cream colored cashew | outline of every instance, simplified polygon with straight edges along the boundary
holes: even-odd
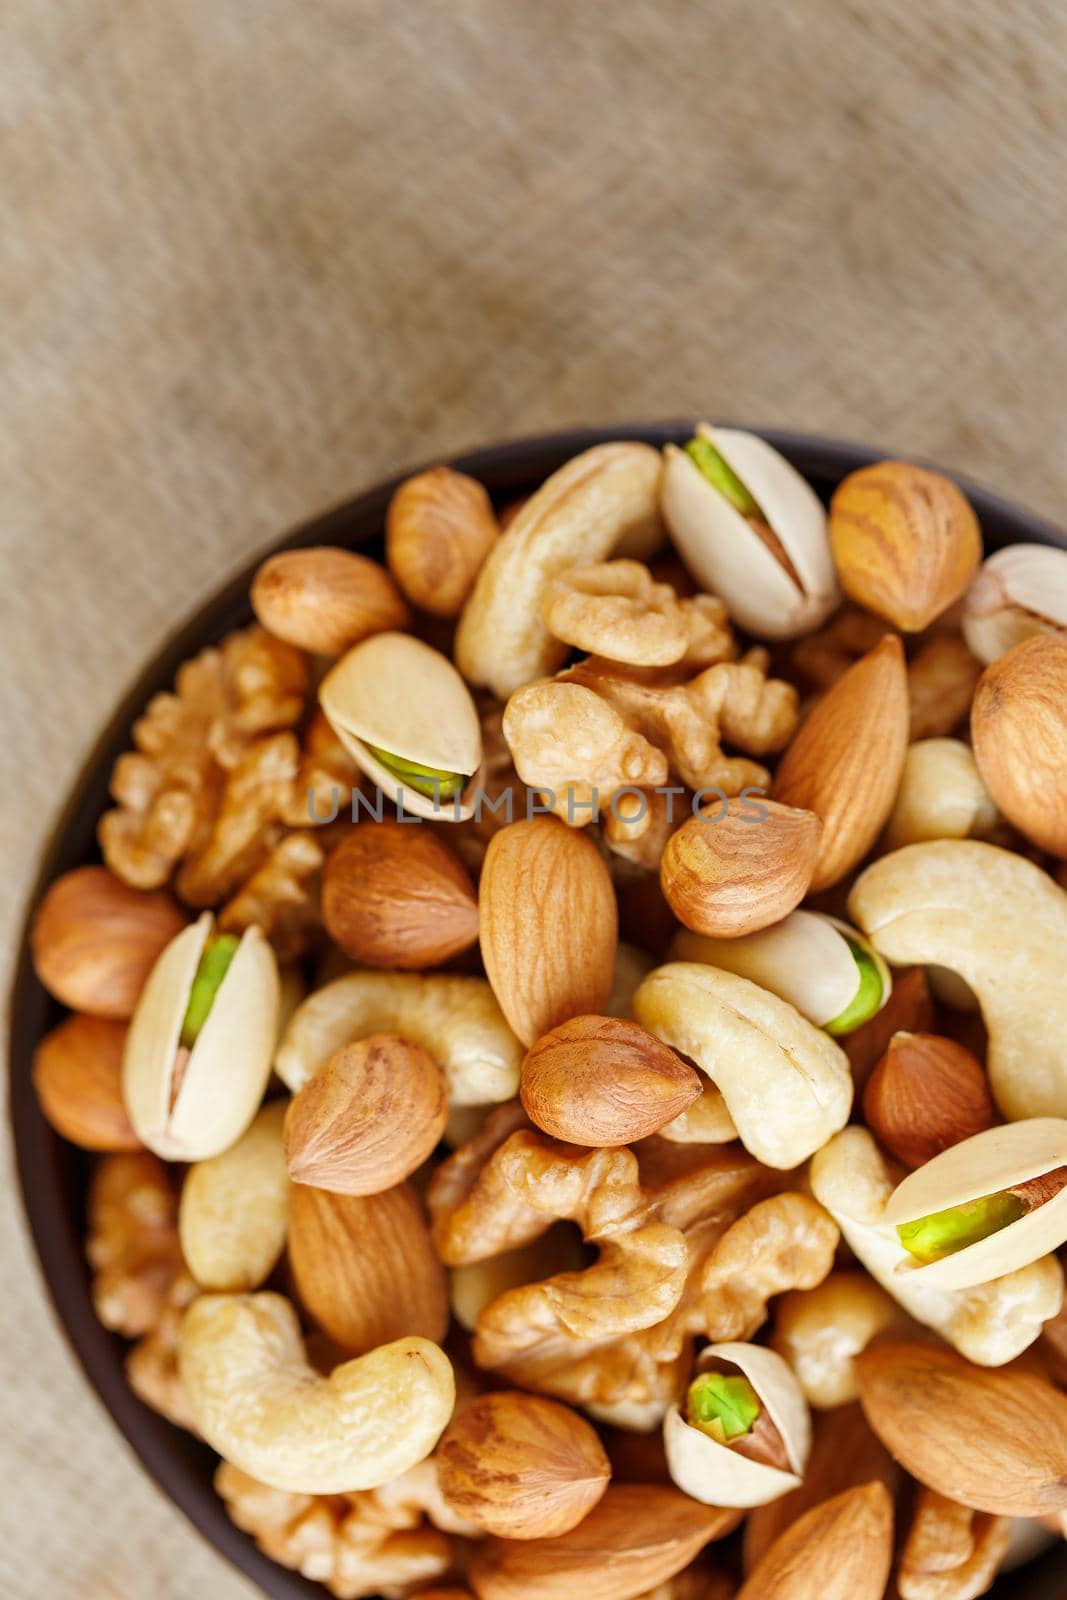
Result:
[[[541,601],[548,583],[568,567],[601,560],[626,542],[632,555],[635,536],[640,544],[659,527],[658,492],[662,457],[653,447],[632,441],[598,445],[565,463],[522,507],[486,558],[459,623],[455,643],[457,665],[468,682],[489,687],[500,700],[522,686],[553,672],[567,656],[567,646],[551,636],[541,616]]]
[[[914,1319],[938,1332],[966,1358],[981,1366],[999,1366],[1014,1359],[1040,1335],[1043,1323],[1058,1314],[1063,1300],[1063,1271],[1052,1255],[983,1285],[967,1290],[944,1290],[923,1282],[920,1274],[896,1270],[909,1259],[893,1230],[884,1224],[884,1210],[894,1187],[891,1175],[872,1135],[864,1128],[852,1125],[832,1139],[810,1164],[811,1192],[835,1219],[847,1244],[872,1276]]]
[[[400,1339],[335,1368],[328,1378],[317,1375],[308,1364],[296,1312],[284,1296],[268,1293],[247,1296],[207,1295],[194,1302],[183,1322],[179,1356],[181,1377],[198,1432],[225,1459],[274,1489],[311,1494],[347,1493],[379,1487],[429,1455],[450,1418],[456,1398],[451,1363],[438,1346],[420,1337]]]
[[[831,1409],[857,1399],[855,1359],[881,1331],[902,1319],[896,1302],[865,1274],[835,1271],[811,1290],[791,1290],[778,1299],[772,1347],[788,1361],[810,1405],[818,1409]]]
[[[893,964],[944,966],[960,976],[977,997],[989,1035],[988,1070],[993,1093],[1002,1112],[1011,1120],[1040,1116],[1067,1117],[1067,984],[1064,977],[1064,952],[1067,948],[1067,893],[1039,868],[1022,856],[976,840],[946,840],[914,844],[876,861],[858,880],[849,899],[850,915],[880,953]]]
[[[275,1070],[295,1094],[338,1048],[376,1033],[395,1033],[423,1046],[440,1066],[445,1077],[452,1107],[505,1102],[517,1093],[523,1048],[509,1027],[486,979],[445,974],[428,975],[358,970],[325,985],[302,1002],[294,1014],[277,1053]]]
[[[698,963],[674,962],[654,970],[637,989],[632,1006],[636,1020],[694,1062],[719,1088],[742,1143],[765,1165],[786,1170],[796,1167],[824,1144],[847,1121],[852,1101],[852,1079],[847,1058],[838,1045],[785,1001],[743,977]]]
[[[190,1166],[183,1185],[179,1213],[181,1251],[196,1282],[205,1290],[238,1292],[256,1289],[270,1274],[284,1249],[288,1226],[291,1183],[286,1166],[282,1134],[284,1120],[289,1097],[265,1105],[242,1138],[221,1155]]]
[[[885,845],[891,850],[917,842],[940,839],[982,838],[994,830],[1000,815],[981,777],[972,749],[959,739],[933,738],[916,741],[908,747],[898,794],[886,828]]]

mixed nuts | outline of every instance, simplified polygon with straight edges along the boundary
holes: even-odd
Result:
[[[1067,1528],[1067,1405],[1062,1361],[1067,1178],[1067,552],[1022,544],[985,559],[975,513],[956,484],[924,468],[885,460],[846,477],[826,510],[810,485],[762,438],[702,424],[682,448],[619,441],[584,451],[503,518],[474,479],[440,466],[404,482],[388,510],[384,564],[339,548],[291,549],[265,561],[251,587],[257,623],[195,657],[137,723],[99,830],[103,863],[65,874],[41,901],[30,941],[39,979],[72,1013],[39,1044],[33,1072],[43,1112],[63,1136],[95,1154],[87,1248],[99,1318],[131,1343],[128,1376],[140,1397],[219,1452],[218,1494],[267,1554],[349,1600],[882,1600],[974,1600],[1022,1541],[1050,1542]]]

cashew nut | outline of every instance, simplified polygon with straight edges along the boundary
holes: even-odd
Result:
[[[916,1320],[935,1330],[969,1360],[982,1366],[999,1366],[1014,1359],[1040,1335],[1043,1323],[1057,1315],[1063,1301],[1064,1273],[1053,1255],[980,1286],[964,1290],[942,1289],[924,1282],[920,1273],[903,1273],[896,1270],[908,1258],[893,1229],[884,1224],[884,1212],[894,1184],[873,1136],[865,1129],[854,1125],[839,1133],[815,1156],[810,1169],[811,1191],[836,1221],[847,1244],[877,1282]]]
[[[895,965],[940,965],[959,975],[976,995],[989,1035],[988,1070],[995,1101],[1008,1119],[1067,1115],[1067,988],[1063,973],[1063,953],[1067,945],[1067,895],[1045,872],[1023,857],[980,841],[941,840],[910,845],[874,863],[856,882],[849,901],[850,914],[879,952]]]
[[[184,1181],[179,1212],[179,1227],[182,1253],[196,1281],[205,1290],[237,1292],[255,1289],[269,1276],[286,1243],[291,1188],[281,1135],[289,1098],[271,1102],[261,1110],[244,1136],[223,1154],[191,1166]]]
[[[825,1033],[808,1022],[793,1006],[743,977],[698,963],[673,962],[654,970],[639,987],[633,999],[634,1018],[696,1064],[718,1086],[743,1145],[765,1165],[782,1169],[794,1168],[822,1146],[847,1120],[852,1100],[852,1082],[847,1056]]]
[[[621,442],[598,445],[565,463],[522,507],[487,557],[459,622],[455,643],[457,665],[469,683],[488,686],[501,700],[518,688],[554,671],[566,657],[568,647],[552,637],[540,616],[541,601],[548,583],[568,567],[602,560],[624,541],[654,531],[659,525],[658,492],[662,461],[657,450],[643,443]]]
[[[423,1338],[403,1338],[335,1368],[328,1378],[317,1375],[308,1364],[295,1309],[283,1296],[265,1293],[247,1296],[207,1295],[196,1300],[186,1315],[181,1334],[180,1371],[197,1431],[227,1460],[272,1488],[307,1494],[349,1493],[381,1486],[429,1455],[452,1414],[456,1386],[450,1362],[438,1346]]]
[[[788,1361],[810,1405],[818,1409],[831,1409],[857,1399],[858,1391],[855,1374],[855,1359],[881,1331],[902,1318],[894,1300],[864,1274],[840,1271],[831,1273],[823,1282],[810,1290],[790,1290],[777,1302],[773,1347]]]
[[[325,985],[302,1002],[287,1028],[275,1060],[276,1071],[295,1094],[335,1051],[347,1044],[377,1033],[394,1033],[423,1046],[442,1068],[453,1107],[503,1102],[517,1094],[523,1049],[507,1024],[486,979],[444,974],[427,975],[358,970]]]

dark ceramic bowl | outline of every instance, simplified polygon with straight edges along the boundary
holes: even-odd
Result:
[[[149,1473],[209,1541],[274,1600],[323,1600],[324,1589],[271,1563],[232,1523],[212,1487],[214,1453],[145,1407],[126,1386],[123,1342],[100,1325],[93,1311],[83,1248],[89,1158],[59,1138],[42,1118],[31,1084],[31,1060],[37,1042],[60,1019],[61,1009],[35,980],[24,930],[12,998],[10,1105],[23,1200],[47,1287],[62,1326],[91,1384]],[[93,750],[45,850],[30,910],[58,874],[97,858],[95,824],[106,806],[109,775],[114,759],[129,746],[131,726],[152,694],[170,688],[179,662],[251,619],[248,592],[254,565],[189,617],[132,687]],[[481,480],[499,503],[528,492],[575,453],[611,438],[634,438],[658,445],[691,437],[689,423],[574,430],[498,446],[460,458],[452,464]],[[379,552],[386,508],[396,483],[384,484],[303,526],[279,542],[278,548],[335,543]],[[807,436],[768,430],[764,434],[827,499],[842,477],[885,453]],[[1067,547],[1063,531],[971,484],[963,484],[980,518],[988,550],[1023,540]],[[1060,1600],[1067,1589],[1067,1551],[1059,1549],[998,1582],[990,1594],[1001,1600]]]

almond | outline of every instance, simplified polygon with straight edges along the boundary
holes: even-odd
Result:
[[[738,1512],[702,1506],[677,1490],[656,1485],[612,1485],[587,1517],[573,1531],[553,1539],[520,1541],[492,1538],[474,1546],[469,1575],[478,1600],[633,1600],[683,1570],[706,1544],[729,1533],[739,1520]]]
[[[127,1117],[121,1091],[122,1057],[127,1028],[126,1023],[75,1013],[46,1035],[38,1046],[33,1059],[33,1082],[46,1119],[62,1136],[82,1148],[97,1151],[131,1151],[142,1146]]]
[[[291,1100],[285,1123],[285,1154],[290,1176],[299,1183],[347,1195],[372,1195],[394,1187],[418,1168],[432,1153],[440,1139],[449,1113],[443,1076],[436,1062],[421,1045],[395,1035],[381,1034],[362,1039],[337,1051]]]
[[[858,470],[844,479],[831,498],[830,535],[835,562],[843,588],[854,600],[906,632],[920,632],[965,593],[981,562],[982,544],[978,522],[966,497],[949,478],[905,462],[888,460]]]
[[[422,969],[439,965],[474,944],[478,937],[478,900],[468,872],[452,849],[423,825],[386,821],[360,823],[328,857],[323,874],[322,913],[327,932],[346,954],[359,963],[393,969]]]
[[[731,938],[753,933],[780,921],[799,905],[808,891],[818,860],[822,823],[815,813],[770,801],[761,801],[757,810],[750,801],[731,799],[724,809],[712,805],[687,820],[667,841],[661,861],[661,883],[666,899],[679,920],[689,929],[708,936]]]
[[[977,1510],[1008,1516],[1037,1517],[1067,1510],[1067,1398],[1043,1378],[1028,1372],[980,1369],[949,1350],[937,1346],[905,1343],[878,1346],[863,1353],[856,1362],[861,1401],[871,1426],[901,1465],[924,1485]]]
[[[128,887],[103,866],[86,866],[70,871],[52,883],[36,912],[29,939],[38,980],[59,1000],[72,1009],[107,1018],[126,1019],[132,1015],[149,974],[159,954],[184,927],[186,920],[171,897],[163,892],[144,892]]]
[[[635,1023],[604,1016],[578,1016],[567,1021],[538,1040],[522,1064],[521,1098],[530,1120],[554,1138],[591,1147],[624,1145],[649,1136],[682,1113],[703,1091],[701,1075],[652,1034]]]
[[[551,817],[540,817],[507,825],[493,836],[486,854],[480,886],[482,956],[492,989],[513,1031],[527,1047],[558,1024],[576,1015],[601,1011],[611,991],[617,942],[617,909],[609,871],[591,839]]]
[[[900,782],[908,744],[909,714],[907,678],[902,647],[898,636],[888,634],[875,648],[851,667],[814,707],[789,746],[778,769],[774,785],[774,796],[782,804],[816,812],[825,825],[810,889],[816,892],[838,883],[867,855],[889,817]]]
[[[488,494],[479,481],[445,466],[434,467],[409,478],[397,488],[388,509],[386,529],[386,556],[389,568],[403,591],[415,605],[437,617],[457,617],[473,587],[482,564],[498,538],[500,529]]]
[[[931,1034],[896,1032],[867,1084],[863,1102],[865,1120],[881,1144],[908,1168],[917,1168],[951,1146],[993,1126],[998,1120],[985,1072],[971,1052],[952,1040]]]
[[[567,1533],[584,1519],[604,1494],[611,1474],[610,1464],[594,1428],[576,1412],[559,1402],[517,1392],[483,1395],[462,1408],[442,1438],[436,1455],[441,1492],[456,1515],[501,1538],[516,1540],[548,1538]]]
[[[971,731],[979,771],[991,795],[1005,816],[1037,845],[1057,857],[1067,857],[1067,638],[1040,634],[1016,644],[987,668],[979,681],[972,706]]]
[[[893,1505],[883,1482],[878,1481],[852,1488],[813,1507],[789,1526],[766,1552],[738,1594],[737,1600],[882,1600],[890,1572],[893,1543]]]
[[[289,1260],[295,1286],[303,1306],[323,1331],[346,1352],[360,1354],[402,1337],[417,1336],[440,1342],[448,1323],[447,1289],[444,1270],[434,1253],[418,1197],[409,1185],[403,1184],[377,1195],[357,1197],[337,1195],[302,1185],[294,1186],[290,1211]]]
[[[313,547],[283,551],[269,558],[256,572],[251,591],[252,606],[259,621],[270,633],[299,648],[327,656],[338,656],[370,634],[407,626],[409,612],[390,575],[379,562],[337,547]]]

